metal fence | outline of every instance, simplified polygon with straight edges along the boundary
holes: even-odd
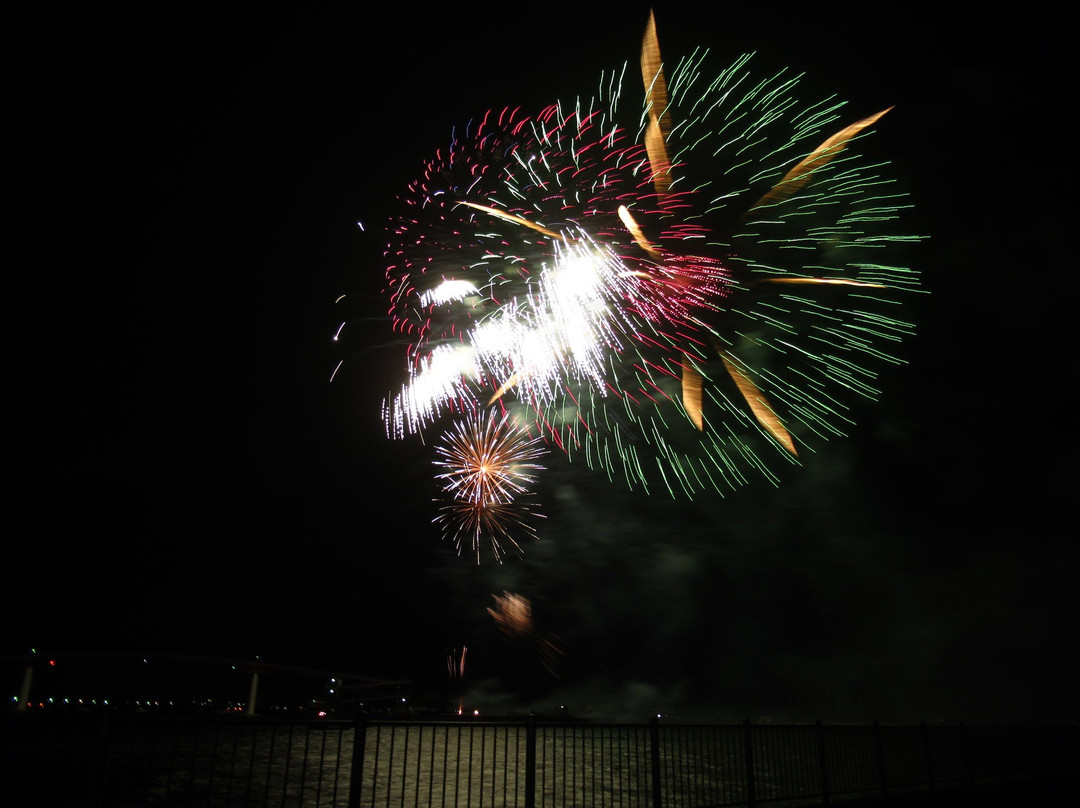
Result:
[[[532,718],[515,721],[267,720],[240,717],[187,719],[109,714],[85,716],[26,715],[3,718],[3,756],[9,769],[0,781],[1,802],[14,805],[163,806],[279,806],[360,808],[422,806],[477,808],[588,806],[594,808],[702,808],[709,806],[828,804],[836,799],[1007,780],[1075,776],[1079,763],[1077,728],[1024,728],[860,725],[672,725],[657,720],[633,726],[549,722]]]

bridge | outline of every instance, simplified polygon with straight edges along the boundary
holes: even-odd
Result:
[[[65,652],[44,654],[33,653],[0,657],[0,669],[22,672],[21,684],[12,700],[16,711],[24,711],[44,701],[35,700],[35,680],[45,679],[55,687],[84,689],[88,686],[113,690],[128,687],[134,670],[139,668],[141,673],[151,670],[158,676],[172,676],[177,679],[188,676],[193,669],[209,673],[236,672],[250,675],[244,710],[249,715],[254,715],[257,707],[261,677],[329,683],[327,690],[339,701],[344,697],[371,702],[399,697],[400,692],[411,685],[411,680],[369,676],[338,668],[321,668],[271,662],[260,658],[236,658],[180,653],[145,652]]]

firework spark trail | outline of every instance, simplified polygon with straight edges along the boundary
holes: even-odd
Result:
[[[455,648],[447,652],[447,667],[450,678],[459,682],[464,679],[466,666],[467,646],[463,646],[459,649]]]
[[[467,646],[463,646],[459,649],[455,648],[447,652],[447,668],[450,679],[456,683],[460,687],[464,681],[466,669]],[[463,697],[459,695],[457,711],[458,715],[462,715],[464,711],[464,704]]]
[[[894,349],[914,328],[897,314],[905,295],[918,290],[918,273],[890,261],[891,249],[918,240],[898,227],[907,200],[883,165],[861,157],[856,146],[884,112],[851,123],[834,98],[808,103],[798,98],[798,78],[785,73],[754,79],[745,55],[709,78],[707,51],[695,51],[665,76],[651,20],[641,58],[646,97],[642,112],[626,115],[619,104],[632,95],[615,72],[601,78],[601,104],[554,104],[531,116],[509,108],[472,123],[429,161],[402,197],[402,212],[392,219],[386,258],[390,310],[396,329],[409,338],[407,383],[383,408],[388,434],[398,438],[496,405],[515,416],[517,426],[635,488],[659,487],[674,496],[733,490],[759,475],[776,482],[775,464],[795,462],[800,448],[847,431],[854,401],[877,398],[878,366],[899,362]],[[441,518],[476,541],[487,531],[498,548],[516,520],[513,495],[453,501]]]

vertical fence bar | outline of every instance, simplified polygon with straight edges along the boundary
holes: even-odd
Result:
[[[295,724],[291,723],[288,726],[286,749],[284,760],[284,773],[281,786],[281,798],[283,804],[287,798],[287,793],[293,748],[293,743],[295,731]]]
[[[427,787],[427,807],[430,808],[433,804],[436,776],[435,761],[435,752],[440,734],[440,728],[432,726],[431,729],[428,753],[427,758],[428,782]],[[422,768],[423,764],[423,760],[418,756],[417,763],[418,768]],[[418,790],[417,795],[417,806],[421,806],[420,799],[420,793]]]
[[[747,805],[751,808],[755,808],[756,804],[756,797],[754,767],[754,754],[753,749],[751,723],[748,718],[743,720],[744,763],[746,787]]]
[[[401,757],[402,762],[401,767],[401,786],[400,795],[401,805],[404,806],[405,795],[407,791],[407,787],[409,772],[409,743],[413,728],[407,725],[404,729],[404,737],[402,746]]]
[[[303,764],[300,768],[299,793],[299,797],[302,801],[306,789],[307,777],[307,763],[310,759],[310,749],[311,727],[305,726],[304,743]]]
[[[232,743],[227,778],[227,785],[225,799],[226,805],[231,801],[233,785],[235,779],[239,745],[239,732],[234,729],[232,733]],[[256,741],[253,740],[251,745],[253,749]]]
[[[974,768],[972,759],[971,748],[971,739],[969,730],[964,723],[961,723],[959,732],[961,734],[965,768],[969,784],[974,784],[975,780]]]
[[[661,775],[659,720],[655,716],[650,719],[650,741],[651,775],[652,808],[661,808]]]
[[[828,771],[827,757],[826,753],[824,728],[822,720],[818,719],[815,723],[815,733],[818,758],[818,763],[821,795],[822,799],[822,804],[828,806],[830,803],[830,795]]]
[[[536,717],[530,713],[526,721],[526,761],[525,784],[525,808],[535,808],[536,768]]]
[[[348,808],[359,808],[362,788],[366,735],[366,721],[363,715],[358,715],[354,722],[354,738],[352,759],[351,764]]]
[[[883,729],[878,721],[873,721],[874,744],[877,758],[880,787],[883,796],[887,796],[888,790],[888,786],[884,744]]]
[[[335,807],[338,803],[338,793],[340,781],[341,758],[343,745],[344,734],[343,730],[339,725],[337,732],[335,755],[334,778],[334,783],[332,793],[332,802]]]
[[[920,728],[924,757],[924,762],[926,774],[926,782],[930,790],[934,790],[936,787],[933,758],[928,727],[925,721],[920,723]]]
[[[415,765],[417,773],[413,795],[413,804],[418,806],[420,803],[420,793],[422,778],[420,775],[422,771],[422,759],[424,740],[424,727],[421,725],[418,729],[417,747]]]

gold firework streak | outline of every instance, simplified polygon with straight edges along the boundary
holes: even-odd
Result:
[[[625,205],[620,205],[618,209],[618,214],[624,225],[640,248],[654,258],[659,258],[659,252],[649,243],[640,227]]]
[[[703,378],[700,372],[689,362],[683,362],[682,367],[681,381],[682,389],[682,399],[684,408],[687,414],[696,427],[698,431],[703,431],[703,419],[702,400]]]
[[[737,386],[761,426],[765,429],[793,455],[797,456],[797,452],[790,434],[782,424],[765,397],[757,387],[734,363],[726,352],[721,352],[721,357],[729,374]]]
[[[496,392],[489,400],[486,404],[489,406],[499,399],[509,390],[516,386],[520,378],[520,374],[515,373],[502,384]]]
[[[654,15],[651,10],[642,45],[641,63],[649,120],[644,136],[645,145],[652,174],[653,185],[659,195],[666,194],[670,186],[670,163],[666,143],[670,130],[670,122],[667,115],[668,101],[666,82],[663,72]]]
[[[811,284],[834,285],[841,285],[862,287],[885,288],[885,284],[839,279],[805,278],[793,277],[786,277],[784,278],[768,278],[761,281],[767,283],[793,284]]]
[[[512,223],[520,225],[534,230],[550,237],[565,241],[565,237],[560,234],[550,230],[541,225],[510,213],[493,208],[465,201],[459,203]]]
[[[852,124],[826,140],[821,145],[789,171],[773,188],[752,206],[751,210],[764,205],[783,201],[797,194],[810,180],[813,172],[829,162],[841,153],[851,139],[865,128],[873,124],[892,108],[891,107]]]

